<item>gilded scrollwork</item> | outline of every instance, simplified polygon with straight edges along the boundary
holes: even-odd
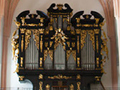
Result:
[[[67,50],[66,52],[67,56],[67,60],[68,60],[71,54],[72,54],[75,61],[76,61],[76,50]]]
[[[80,33],[81,30],[80,29],[76,29],[76,34],[80,34],[81,32]]]
[[[100,66],[101,66],[101,73],[105,73],[103,66],[104,68],[104,64],[106,61],[106,59],[109,59],[108,52],[107,42],[108,40],[104,30],[102,28],[103,36],[101,36],[102,43],[101,48],[101,52],[100,52],[103,57],[102,61],[101,59],[102,62]],[[107,54],[103,54],[103,50],[104,52]],[[104,24],[104,23],[103,22],[103,24]]]
[[[49,26],[49,30],[52,31],[53,30],[53,26]]]
[[[13,72],[16,73],[14,72],[18,73],[19,71],[19,64],[17,62],[16,66],[17,66],[15,71]]]
[[[71,30],[70,26],[67,26],[67,30],[70,31]]]
[[[81,79],[81,77],[79,73],[76,78],[77,79]]]
[[[67,61],[69,59],[71,52],[72,51],[68,50],[66,51],[67,57]]]
[[[41,73],[39,76],[39,79],[43,79],[43,75]]]
[[[34,40],[36,43],[37,49],[39,49],[39,30],[35,29],[37,30],[32,30],[33,32],[34,37],[35,36]]]
[[[23,67],[23,57],[21,57],[21,67]]]
[[[26,26],[43,26],[43,23],[35,24],[34,23],[28,24],[25,23],[21,25]]]
[[[72,47],[75,47],[75,42],[72,42]]]
[[[96,58],[97,67],[99,67],[99,58]]]
[[[40,50],[42,53],[43,49],[43,35],[41,35],[40,46]]]
[[[99,34],[100,29],[99,31],[99,29],[94,29],[95,34]]]
[[[90,35],[90,39],[92,42],[93,48],[95,51],[95,35],[94,30],[88,30],[88,34]]]
[[[49,50],[49,52],[48,52],[51,60],[53,61],[53,50]]]
[[[17,27],[18,30],[21,24],[20,22],[14,20],[15,23]]]
[[[79,68],[80,64],[80,58],[77,58],[77,65]]]
[[[44,33],[44,29],[39,29],[39,33],[42,34]]]
[[[28,45],[30,42],[31,34],[31,30],[27,29],[25,32],[25,51],[27,49]]]
[[[58,10],[62,10],[63,8],[63,4],[57,4],[57,6]]]
[[[40,56],[40,67],[42,67],[42,60],[43,60]]]
[[[98,24],[100,19],[99,18],[95,18],[95,19],[96,22],[94,23]]]
[[[72,54],[75,61],[76,61],[76,50],[72,50]]]
[[[51,39],[55,39],[55,43],[54,48],[56,49],[59,44],[62,44],[64,49],[65,49],[65,45],[66,39],[68,39],[61,29],[60,27],[57,31],[56,29],[55,36],[54,34],[52,38],[51,36]]]
[[[39,83],[39,90],[43,90],[43,82],[41,80]]]
[[[22,35],[21,46],[21,52],[23,52],[23,47],[24,49],[23,45],[24,47],[24,35]]]
[[[80,87],[81,83],[79,82],[77,82],[77,90],[81,90]]]
[[[48,51],[46,50],[44,50],[44,62],[46,60],[48,53]]]
[[[26,17],[21,17],[22,26],[26,25],[25,24],[25,21]]]
[[[73,77],[71,76],[64,76],[60,74],[56,75],[58,76],[48,76],[48,79],[71,79]]]
[[[74,85],[72,83],[70,86],[70,90],[74,90]]]
[[[45,47],[48,47],[48,42],[45,42]]]
[[[50,90],[50,85],[48,83],[46,86],[46,90]]]
[[[22,81],[24,81],[22,80],[26,77],[23,76],[19,76],[19,80]]]
[[[13,34],[12,36],[11,43],[12,47],[13,59],[16,60],[17,60],[19,52],[19,44],[18,41],[19,37],[18,34],[16,39],[15,36],[17,32],[17,29],[16,29]],[[15,53],[16,51],[17,49],[17,53]]]
[[[80,48],[80,43],[79,36],[77,36],[77,51],[79,54],[80,49],[79,46]]]
[[[83,48],[85,43],[85,39],[87,35],[87,31],[85,30],[81,30],[81,50]]]
[[[103,25],[104,27],[105,22],[106,21],[102,22],[98,25],[102,28]]]
[[[76,18],[78,24],[80,22],[80,18]]]
[[[31,30],[27,29],[26,31],[25,29],[25,49],[27,49],[29,43],[30,43],[31,34],[33,31],[34,39],[35,43],[36,41],[36,46],[38,50],[39,48],[39,33],[43,31],[39,31],[42,29],[39,30],[35,29],[36,30]]]
[[[96,81],[100,81],[101,77],[99,76],[95,76]]]
[[[70,42],[67,42],[68,47],[70,47]]]
[[[103,30],[104,40],[103,37],[101,37],[103,44],[101,47],[101,49],[102,47],[101,52],[104,51],[106,52],[107,59],[108,57],[108,51],[107,42],[108,40],[104,31]]]
[[[24,34],[26,30],[25,28],[21,28],[20,30],[22,34]]]
[[[43,23],[45,18],[42,18],[41,16],[40,21],[41,22]]]
[[[50,41],[50,48],[53,44],[53,41]]]
[[[44,61],[46,60],[48,53],[49,55],[51,60],[53,61],[53,50],[44,50]]]

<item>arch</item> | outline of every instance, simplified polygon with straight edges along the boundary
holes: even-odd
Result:
[[[110,46],[111,54],[110,52],[111,56],[111,63],[112,63],[111,67],[112,73],[111,72],[112,76],[112,86],[113,90],[117,90],[118,84],[117,69],[117,52],[115,47],[117,46],[116,43],[116,35],[115,24],[114,13],[114,9],[113,2],[115,2],[115,0],[99,0],[103,8],[105,14],[107,26],[107,34],[110,40]]]

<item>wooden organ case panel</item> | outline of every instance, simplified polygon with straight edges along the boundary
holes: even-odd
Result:
[[[13,58],[18,61],[17,62],[16,67],[17,65],[16,71],[19,76],[19,81],[23,83],[25,79],[29,79],[33,84],[33,90],[90,90],[90,84],[94,82],[100,82],[102,76],[104,72],[104,71],[103,67],[105,62],[106,56],[108,57],[107,40],[105,33],[102,28],[104,19],[100,14],[94,11],[91,11],[91,14],[84,14],[84,11],[80,11],[75,14],[72,17],[72,13],[73,9],[67,4],[64,5],[65,9],[63,9],[63,4],[59,4],[55,5],[54,3],[47,9],[48,11],[47,16],[44,12],[36,10],[36,14],[32,14],[28,11],[23,12],[18,15],[15,22],[17,26],[17,30],[13,33],[12,42]],[[106,51],[105,56],[103,52],[103,51]],[[53,8],[57,6],[56,10]],[[16,37],[16,33],[18,33],[18,36]]]

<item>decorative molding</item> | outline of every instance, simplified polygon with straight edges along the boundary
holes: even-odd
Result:
[[[43,90],[43,82],[41,80],[39,83],[39,90]]]
[[[39,76],[39,79],[43,79],[43,75],[41,73]]]
[[[48,79],[71,79],[73,77],[71,76],[64,76],[59,74],[56,76],[48,76]]]
[[[34,41],[36,42],[36,46],[38,50],[39,48],[39,30],[32,30],[33,32],[34,37],[35,35]],[[40,42],[41,42],[41,41],[40,40]]]
[[[67,55],[67,60],[68,60],[71,54],[72,54],[75,61],[76,61],[76,50],[68,50],[66,51]]]
[[[23,76],[19,76],[19,80],[22,81],[24,81],[22,80],[26,77]]]
[[[53,50],[44,50],[44,61],[46,60],[48,53],[49,55],[51,60],[53,61]]]
[[[31,34],[31,30],[26,30],[25,33],[25,51],[27,49],[28,45],[30,42]]]

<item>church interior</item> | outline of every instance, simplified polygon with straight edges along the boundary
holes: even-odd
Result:
[[[43,0],[0,0],[0,47],[0,90],[120,90],[120,62],[119,58],[120,46],[120,38],[119,34],[120,26],[119,27],[120,19],[120,7],[119,9],[120,1],[118,0]]]

